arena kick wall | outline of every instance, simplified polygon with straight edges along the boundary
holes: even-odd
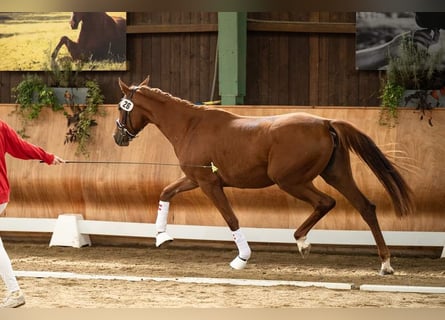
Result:
[[[63,144],[67,129],[64,114],[44,110],[37,121],[27,128],[28,140],[68,160],[135,162],[145,164],[122,164],[72,163],[53,167],[34,161],[22,161],[7,156],[8,171],[12,190],[10,203],[6,211],[6,218],[55,218],[64,213],[79,213],[87,220],[154,223],[156,216],[159,195],[164,186],[181,176],[181,172],[171,146],[155,126],[149,126],[127,147],[117,147],[112,137],[118,112],[117,107],[113,105],[100,106],[106,114],[97,118],[98,126],[94,127],[89,158],[75,155],[76,144]],[[411,216],[402,219],[395,216],[390,201],[383,188],[365,164],[353,154],[352,159],[353,173],[360,188],[377,206],[378,216],[383,230],[400,231],[445,231],[445,217],[443,210],[445,195],[445,167],[442,162],[445,157],[445,110],[439,109],[432,111],[433,123],[432,127],[413,110],[400,110],[398,125],[392,129],[378,124],[380,108],[350,107],[319,107],[229,106],[223,108],[242,115],[269,115],[297,111],[304,111],[326,117],[348,120],[372,137],[385,153],[397,155],[395,163],[410,170],[402,172],[414,191],[417,211]],[[275,187],[256,190],[243,190],[227,188],[227,194],[243,227],[272,228],[297,228],[310,213],[311,209],[308,205],[285,194]],[[199,189],[176,196],[172,201],[169,219],[169,224],[213,226],[225,226],[224,220]],[[323,179],[317,179],[316,184],[322,190],[337,199],[337,207],[316,225],[314,229],[345,230],[369,230],[360,216],[341,195],[324,183]],[[16,105],[0,105],[0,117],[16,129],[21,129],[20,119],[13,113]]]

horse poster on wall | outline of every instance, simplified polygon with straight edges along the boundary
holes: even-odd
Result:
[[[72,62],[82,66],[82,70],[127,70],[126,55],[126,12],[2,12],[0,16],[0,53],[2,57],[0,61],[0,71],[45,71],[51,69],[51,65],[61,59],[71,59]]]
[[[400,45],[403,39],[408,37],[412,39],[415,44],[424,48],[431,54],[445,48],[445,16],[445,12],[356,12],[356,69],[361,70],[385,70],[389,60],[389,56],[397,56]]]

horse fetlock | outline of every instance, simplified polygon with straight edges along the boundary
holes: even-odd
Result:
[[[304,258],[309,255],[311,247],[311,244],[305,240],[308,238],[305,236],[304,236],[296,240],[298,249],[302,257]]]
[[[389,259],[383,262],[382,263],[381,268],[379,274],[382,275],[390,275],[394,274],[394,270],[391,266],[390,264],[390,260]]]

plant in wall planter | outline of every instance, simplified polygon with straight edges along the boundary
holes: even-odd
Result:
[[[57,60],[51,59],[50,68],[47,72],[49,76],[49,82],[59,103],[68,105],[75,104],[85,104],[88,89],[85,85],[84,81],[81,80],[79,76],[84,64],[82,61],[74,61],[69,57],[65,56]]]
[[[56,111],[64,110],[67,121],[67,125],[68,129],[64,138],[64,143],[77,143],[76,155],[80,155],[89,156],[88,143],[91,137],[91,128],[97,124],[95,119],[99,112],[99,105],[103,103],[104,99],[97,81],[93,80],[84,80],[85,96],[78,101],[72,93],[75,87],[63,87],[63,98],[57,98],[54,88],[46,84],[40,76],[27,74],[17,86],[12,89],[12,93],[17,105],[16,111],[22,119],[23,127],[17,132],[23,137],[27,137],[26,132],[26,128],[32,120],[37,119],[43,107],[49,107]],[[77,78],[77,70],[68,69],[52,69],[52,84],[55,84],[54,79],[70,81]],[[72,86],[76,82],[69,82]],[[67,85],[68,82],[59,82]]]
[[[59,104],[52,89],[46,85],[42,78],[35,74],[26,74],[18,85],[12,88],[12,95],[17,104],[16,112],[18,113],[22,121],[22,128],[17,131],[24,138],[28,137],[26,134],[26,128],[31,120],[37,119],[43,107],[49,107],[56,111],[62,110],[63,106]]]
[[[407,37],[402,40],[398,55],[390,57],[388,66],[386,79],[383,83],[381,91],[381,123],[384,124],[394,125],[397,121],[397,115],[398,107],[414,107],[420,114],[420,119],[428,118],[428,122],[432,127],[432,109],[438,107],[445,107],[445,71],[442,64],[444,57],[444,52],[443,48],[430,52],[426,48],[415,43],[411,37]]]
[[[88,143],[91,137],[91,131],[92,127],[98,125],[95,119],[97,114],[104,115],[99,113],[98,105],[103,104],[104,98],[97,82],[93,80],[90,80],[85,83],[87,90],[86,100],[85,105],[80,105],[74,104],[70,105],[71,112],[65,112],[67,120],[68,130],[65,137],[65,143],[77,143],[77,148],[76,153],[77,155],[81,154],[85,156],[89,156],[88,147]]]

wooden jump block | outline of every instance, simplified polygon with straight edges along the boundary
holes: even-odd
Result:
[[[83,220],[83,216],[80,214],[61,214],[56,221],[52,236],[50,242],[49,246],[68,246],[78,248],[86,246],[91,246],[91,241],[89,235],[80,233],[78,223],[79,220]]]

